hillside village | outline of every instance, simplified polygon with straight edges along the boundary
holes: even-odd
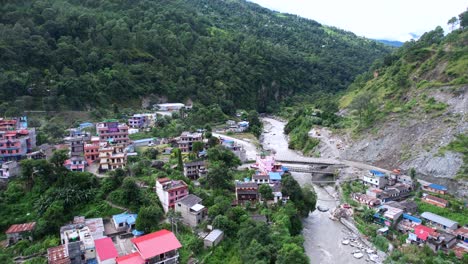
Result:
[[[252,209],[263,203],[267,206],[285,206],[294,195],[290,189],[283,190],[284,180],[291,178],[288,167],[275,160],[275,155],[264,152],[257,154],[255,161],[247,160],[243,146],[233,139],[212,136],[204,129],[192,132],[184,132],[174,138],[147,138],[135,140],[130,139],[132,130],[135,134],[154,127],[160,113],[140,114],[130,116],[125,124],[112,118],[95,124],[88,122],[82,123],[76,128],[70,128],[62,143],[51,146],[36,146],[35,130],[27,126],[27,117],[0,120],[2,167],[0,171],[0,179],[5,183],[22,177],[21,159],[31,160],[50,159],[58,153],[64,154],[62,166],[71,172],[89,172],[100,178],[106,178],[117,170],[125,171],[131,161],[143,154],[140,149],[153,149],[161,152],[157,156],[165,160],[155,166],[162,168],[168,161],[172,168],[180,171],[184,178],[170,178],[163,175],[156,178],[154,186],[147,186],[145,182],[139,182],[139,188],[147,188],[155,193],[171,230],[163,229],[148,233],[136,228],[138,213],[124,209],[121,213],[92,218],[76,215],[72,221],[63,223],[57,232],[60,236],[60,245],[47,248],[48,263],[179,263],[179,250],[184,246],[178,239],[177,231],[180,224],[192,229],[205,248],[217,247],[226,235],[222,226],[213,225],[213,218],[201,197],[191,191],[210,176],[210,149],[217,145],[238,160],[234,167],[248,161],[241,171],[251,172],[233,180],[233,200],[229,202],[233,208],[240,207],[251,210],[250,217],[253,222],[271,224],[272,219]],[[447,187],[418,180],[413,176],[407,176],[398,170],[388,173],[372,170],[351,181],[342,181],[342,189],[358,185],[360,192],[342,192],[343,204],[330,212],[330,219],[353,222],[353,216],[358,218],[363,207],[372,211],[371,218],[364,220],[377,227],[371,237],[386,236],[393,232],[403,234],[406,244],[427,245],[435,252],[453,252],[460,260],[468,251],[468,231],[465,204],[457,203],[460,222],[440,215],[429,209],[437,207],[448,210],[457,199],[450,195]],[[34,241],[36,222],[22,223],[12,223],[6,232],[6,246],[13,246],[21,240]],[[235,126],[239,125],[239,132],[244,132],[248,122],[228,121],[220,131],[232,133],[236,131]],[[341,243],[357,247],[354,257],[361,258],[365,250],[359,251],[360,244],[355,236],[351,242],[345,239]],[[158,105],[157,110],[168,113],[182,111],[178,104],[170,104],[170,108]],[[368,261],[381,262],[373,250],[368,249]],[[430,205],[427,211],[421,212],[421,204]]]

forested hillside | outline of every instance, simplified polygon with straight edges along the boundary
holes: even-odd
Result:
[[[420,173],[439,183],[448,184],[462,194],[468,192],[468,186],[464,187],[455,182],[446,180],[454,178],[467,180],[468,176],[468,147],[466,143],[468,124],[466,120],[468,100],[468,13],[465,12],[459,16],[460,27],[445,36],[441,27],[426,33],[417,41],[408,42],[394,54],[387,56],[373,65],[370,71],[357,77],[345,96],[341,98],[340,105],[346,115],[346,124],[354,130],[354,144],[347,150],[347,157],[368,161],[390,169],[399,166],[405,169],[415,168]],[[355,153],[362,154],[357,157]]]
[[[255,4],[241,1],[199,0],[195,1],[183,0],[151,1],[139,0],[116,1],[112,0],[94,1],[62,0],[17,0],[0,5],[0,97],[6,101],[0,107],[1,114],[13,114],[19,110],[30,109],[43,110],[83,110],[95,107],[108,107],[110,102],[137,106],[143,96],[152,95],[153,101],[163,97],[173,100],[183,101],[189,98],[206,105],[219,103],[227,114],[238,108],[247,108],[270,112],[282,98],[295,94],[312,93],[319,91],[334,92],[347,87],[357,74],[364,72],[375,59],[389,52],[388,48],[373,41],[357,37],[351,33],[321,25],[314,21],[270,11]]]

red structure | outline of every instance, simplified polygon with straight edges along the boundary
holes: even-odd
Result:
[[[438,235],[438,234],[435,229],[423,225],[419,225],[414,228],[414,232],[418,238],[424,241],[426,241],[428,237],[437,237]]]

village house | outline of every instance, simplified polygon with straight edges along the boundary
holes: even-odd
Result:
[[[197,133],[199,132],[193,133],[187,132],[183,132],[180,136],[177,142],[178,146],[182,153],[186,153],[191,152],[193,151],[192,147],[194,142],[202,142],[202,133]]]
[[[445,230],[445,229],[454,230],[458,228],[458,223],[449,219],[446,218],[430,212],[425,212],[421,214],[421,217],[430,225],[437,227],[437,228]]]
[[[71,158],[65,161],[64,165],[68,170],[73,171],[80,172],[84,172],[87,165],[87,161],[86,161],[85,157],[81,156],[72,156]]]
[[[371,186],[376,188],[383,189],[388,183],[388,177],[383,173],[379,171],[375,170],[370,170],[368,175],[364,175],[362,179],[363,184]]]
[[[121,214],[113,215],[111,220],[114,227],[118,232],[124,232],[131,233],[135,228],[136,220],[138,216],[137,214],[130,214],[125,212]]]
[[[18,242],[19,241],[26,239],[32,241],[33,239],[32,233],[34,230],[36,226],[36,222],[29,222],[31,223],[15,224],[9,227],[5,233],[7,237],[7,239],[8,245],[12,245]]]
[[[194,161],[192,162],[188,162],[184,163],[184,172],[183,170],[184,176],[185,176],[193,180],[205,176],[207,172],[206,167],[206,162],[204,161]]]
[[[423,185],[422,189],[429,192],[441,194],[446,194],[448,190],[447,187],[441,185],[430,183],[432,184]]]
[[[202,222],[205,218],[207,214],[207,210],[201,203],[202,199],[195,195],[190,194],[177,201],[177,205],[175,207],[175,212],[180,212],[182,217],[182,221],[186,224],[192,227],[195,227]]]
[[[163,208],[166,213],[171,209],[174,209],[176,202],[188,195],[188,186],[184,181],[180,180],[172,180],[168,178],[161,178],[156,181],[156,192],[158,196]]]
[[[222,241],[224,237],[224,233],[223,231],[218,229],[213,229],[204,239],[204,247],[207,248],[208,248],[216,246]]]
[[[246,160],[246,152],[242,145],[236,143],[234,140],[226,139],[221,138],[221,145],[233,152],[235,155],[235,156],[239,158],[241,162],[247,161]]]
[[[114,145],[108,144],[105,146],[100,146],[99,151],[99,171],[104,172],[121,168],[125,168],[127,161],[127,154],[124,149],[125,147],[122,145]]]
[[[457,258],[462,259],[465,254],[468,254],[468,243],[462,242],[457,243],[451,250],[454,251],[454,252],[457,257]]]
[[[404,184],[411,186],[413,189],[414,187],[414,183],[411,177],[406,175],[397,175],[397,181]]]
[[[103,220],[102,218],[86,218],[83,216],[75,216],[73,220],[73,224],[78,225],[84,225],[88,227],[90,233],[94,240],[99,239],[105,237],[104,225]]]
[[[418,218],[408,214],[403,213],[402,216],[402,220],[398,223],[397,228],[400,232],[404,232],[405,233],[410,232],[414,232],[414,228],[418,225],[422,224],[422,220]]]
[[[47,249],[47,256],[48,264],[71,264],[71,261],[68,255],[68,250],[66,246],[67,245],[58,245],[60,246],[52,247]],[[81,261],[77,262],[80,263]]]
[[[27,154],[31,152],[36,146],[36,133],[34,128],[30,129],[6,130],[0,130],[0,162],[11,161],[11,160],[18,161],[21,159],[26,158]]]
[[[154,110],[162,111],[166,111],[170,112],[174,111],[178,111],[182,109],[187,109],[191,107],[189,106],[186,107],[184,104],[180,103],[163,103],[161,104],[157,104],[153,106]]]
[[[426,245],[430,248],[435,252],[442,250],[446,252],[447,252],[447,250],[453,247],[457,243],[456,236],[446,232],[442,231],[438,231],[439,236],[435,237],[429,237],[426,242]]]
[[[60,227],[60,233],[61,243],[65,246],[68,252],[68,256],[72,263],[85,263],[89,260],[92,260],[96,258],[95,245],[94,240],[88,227],[84,225],[80,224],[71,224]]]
[[[257,184],[253,182],[241,182],[237,181],[235,184],[235,188],[236,198],[238,202],[239,203],[243,203],[247,201],[257,201],[258,199],[258,184]]]
[[[41,159],[45,159],[47,158],[47,154],[41,149],[40,150],[32,152],[27,154],[27,159],[31,159],[36,160]]]
[[[420,200],[426,203],[434,205],[439,207],[444,208],[448,206],[448,201],[444,199],[430,195],[426,195],[428,194],[424,195],[423,196]]]
[[[100,141],[99,137],[92,137],[90,143],[86,143],[84,146],[84,156],[88,164],[91,164],[98,160],[99,156]],[[103,143],[104,147],[107,143]]]
[[[176,237],[172,232],[163,229],[159,231],[142,236],[131,240],[135,248],[136,252],[120,257],[116,257],[116,264],[142,264],[146,263],[157,264],[177,264],[178,262],[179,255],[178,251],[182,246]]]
[[[458,237],[456,238],[462,241],[468,243],[468,227],[463,227],[456,229],[453,233]]]
[[[407,213],[413,214],[417,213],[417,204],[413,201],[406,201],[400,202],[394,201],[390,201],[385,204],[400,209]]]
[[[428,238],[432,237],[436,238],[439,234],[437,233],[436,229],[432,228],[422,225],[416,225],[414,229],[414,233],[410,232],[408,235],[408,240],[420,243],[425,243],[428,239]]]
[[[148,123],[147,116],[143,114],[134,114],[133,116],[128,119],[128,126],[131,128],[136,128],[138,129],[143,128],[148,126]]]
[[[1,163],[0,172],[0,179],[8,180],[9,179],[19,176],[20,170],[20,169],[19,165],[17,161],[9,161],[2,164]]]
[[[257,184],[268,184],[269,182],[269,175],[267,174],[262,173],[258,171],[256,171],[252,176],[252,182],[253,182]]]
[[[381,203],[379,199],[369,196],[365,194],[355,193],[353,193],[352,196],[353,199],[361,204],[363,204],[373,207],[380,205]]]
[[[97,258],[96,259],[98,264],[114,264],[116,263],[115,259],[119,256],[118,252],[115,246],[110,237],[106,237],[94,241],[96,250],[96,254]]]
[[[107,142],[117,144],[123,144],[125,147],[129,142],[128,131],[129,127],[125,124],[121,124],[116,120],[110,119],[99,123],[96,125],[97,129],[97,133],[99,137],[101,142]]]
[[[374,218],[378,224],[383,224],[386,226],[395,226],[398,222],[403,213],[403,210],[390,206],[384,204],[380,208],[379,206],[379,210],[375,215],[374,213]]]
[[[262,173],[267,174],[270,172],[276,172],[283,173],[283,167],[281,163],[277,162],[276,161],[274,157],[275,156],[270,156],[263,154],[259,155],[257,155],[256,160],[255,167],[257,167],[257,170],[261,172]]]

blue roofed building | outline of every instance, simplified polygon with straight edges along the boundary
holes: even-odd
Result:
[[[120,232],[132,232],[132,230],[135,230],[135,226],[137,217],[137,214],[122,213],[122,214],[113,215],[112,218],[112,222],[116,230]]]
[[[442,194],[446,194],[448,190],[448,188],[444,186],[432,183],[423,186],[423,190],[428,191],[434,193]]]
[[[271,183],[275,183],[280,182],[282,178],[281,173],[277,172],[269,172],[268,174],[269,178],[269,182]]]
[[[407,214],[404,213],[403,215],[403,219],[406,219],[412,222],[417,224],[421,224],[422,222],[422,220],[418,218],[411,215]]]
[[[371,170],[370,169],[369,174],[363,176],[362,180],[364,185],[369,185],[373,187],[383,189],[388,183],[388,178],[386,174],[382,172],[375,170]]]

